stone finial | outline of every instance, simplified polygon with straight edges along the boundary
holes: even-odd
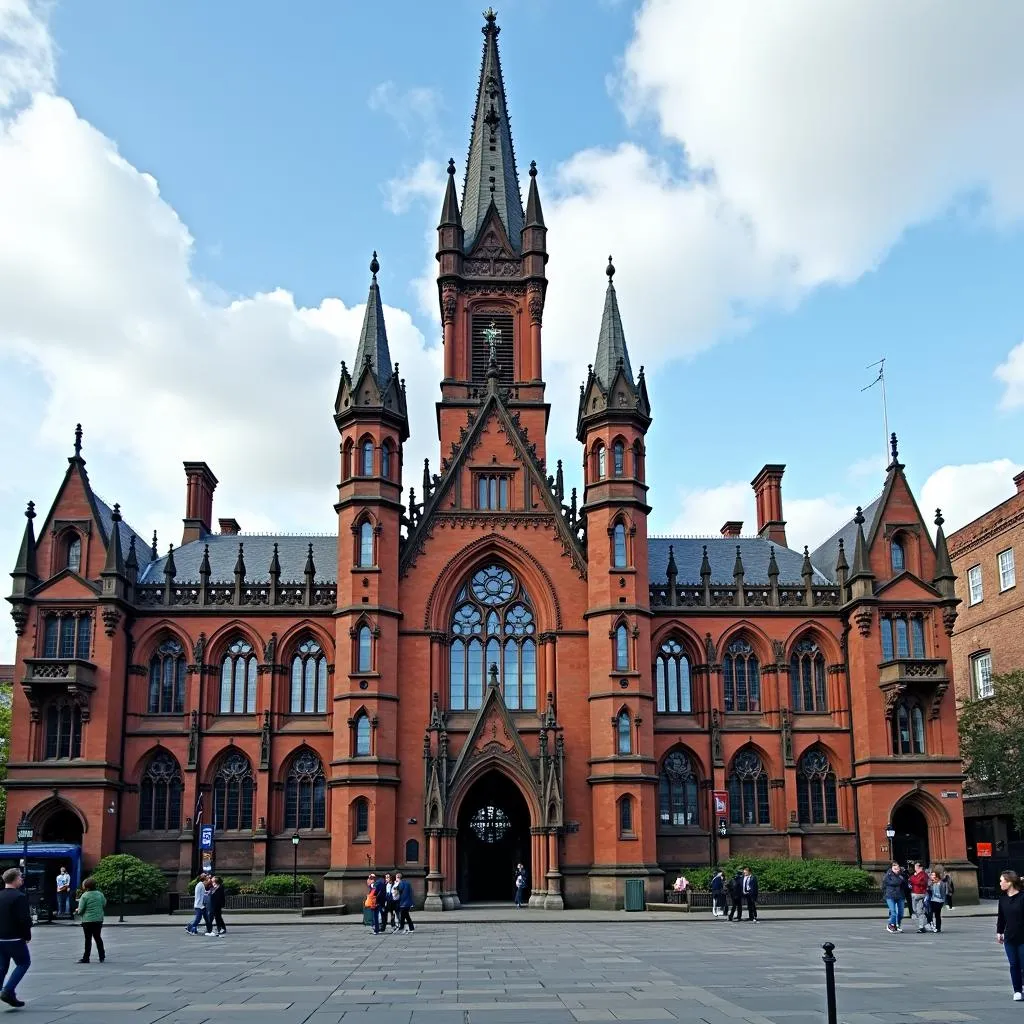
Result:
[[[30,520],[36,518],[35,505],[34,501],[28,501],[25,513],[26,518]]]
[[[82,448],[82,444],[83,432],[81,423],[77,423],[74,434],[74,453],[76,458],[80,457]]]

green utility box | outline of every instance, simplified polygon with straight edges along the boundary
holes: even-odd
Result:
[[[645,883],[643,879],[627,879],[625,882],[625,900],[624,909],[629,912],[645,911]]]

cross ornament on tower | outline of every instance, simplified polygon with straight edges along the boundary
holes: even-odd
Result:
[[[488,343],[489,357],[489,364],[492,365],[496,364],[497,345],[500,341],[502,332],[492,320],[488,327],[484,328],[482,333],[484,340]]]

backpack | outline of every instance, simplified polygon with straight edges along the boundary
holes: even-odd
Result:
[[[516,876],[515,882],[516,888],[520,888],[520,889],[525,887],[525,878],[521,873]]]

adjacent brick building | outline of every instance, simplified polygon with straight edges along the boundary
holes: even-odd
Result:
[[[137,853],[184,880],[193,868],[196,811],[216,828],[216,864],[225,873],[256,876],[291,867],[293,832],[300,834],[299,868],[322,878],[327,898],[358,903],[367,867],[403,869],[431,908],[511,895],[514,864],[527,864],[533,906],[620,906],[626,877],[643,877],[652,896],[678,868],[732,855],[827,856],[881,870],[890,855],[885,826],[893,823],[897,855],[943,861],[971,889],[959,802],[960,768],[948,646],[958,601],[941,528],[933,546],[894,448],[881,495],[813,553],[788,546],[781,487],[785,466],[766,464],[754,479],[758,520],[754,537],[732,522],[712,539],[648,537],[646,438],[653,416],[643,370],[634,371],[610,265],[594,361],[581,387],[577,434],[584,489],[567,492],[562,466],[549,461],[543,369],[547,234],[534,163],[522,204],[492,12],[488,12],[471,142],[460,203],[451,161],[438,229],[439,295],[445,362],[438,409],[439,471],[405,465],[406,385],[391,362],[374,260],[364,327],[352,369],[343,365],[334,414],[341,440],[336,536],[247,537],[231,519],[212,532],[215,477],[205,462],[189,462],[182,544],[160,555],[92,492],[78,435],[64,481],[36,536],[31,505],[10,599],[19,637],[9,822],[26,812],[41,832],[83,844],[87,863],[116,848]]]
[[[957,577],[956,592],[961,601],[960,614],[951,641],[954,674],[959,699],[983,698],[991,694],[991,676],[1024,669],[1024,588],[1018,587],[1018,564],[1024,557],[1024,471],[1013,478],[1017,493],[948,537],[951,561]],[[990,844],[995,859],[1024,855],[1024,840],[996,798],[976,794],[966,796],[964,806],[969,856],[976,858],[978,843]]]

